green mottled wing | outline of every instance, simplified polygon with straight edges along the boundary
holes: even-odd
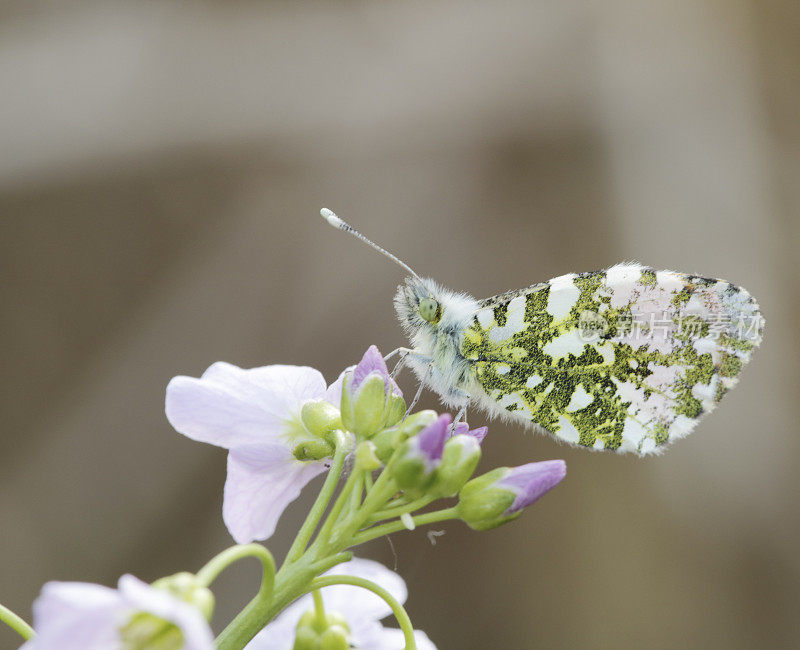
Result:
[[[518,292],[511,292],[483,301],[463,339],[461,349],[482,392],[476,400],[488,410],[542,427],[563,441],[596,449],[650,453],[689,433],[704,413],[710,412],[737,380],[737,376],[761,338],[762,319],[757,305],[747,291],[723,281],[652,269],[627,263],[601,272],[566,275]]]

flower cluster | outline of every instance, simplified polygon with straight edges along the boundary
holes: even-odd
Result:
[[[402,579],[375,562],[352,558],[351,548],[389,533],[458,518],[477,531],[493,528],[512,520],[565,477],[565,463],[559,460],[531,463],[513,468],[497,468],[474,478],[487,428],[471,429],[448,414],[425,410],[408,414],[403,396],[377,347],[371,346],[358,364],[347,369],[330,386],[314,368],[280,365],[245,370],[223,362],[212,364],[201,377],[173,377],[166,390],[166,415],[175,430],[190,438],[229,450],[222,516],[237,545],[221,553],[195,574],[181,573],[148,585],[130,576],[122,576],[117,589],[79,583],[47,583],[34,607],[34,628],[39,635],[27,642],[25,650],[87,648],[221,650],[393,650],[436,650],[426,635],[412,627],[402,606],[407,594]],[[251,555],[262,562],[262,586],[255,598],[214,641],[208,622],[215,604],[208,585],[231,563]],[[314,477],[326,476],[315,502],[278,572],[268,550],[254,541],[271,537],[284,510]],[[385,628],[379,621],[393,613],[401,628]],[[438,508],[430,504],[447,499],[456,501]]]

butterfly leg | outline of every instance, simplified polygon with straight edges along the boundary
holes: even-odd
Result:
[[[464,404],[460,408],[455,417],[451,425],[451,434],[453,433],[456,427],[462,420],[466,421],[466,413],[470,398],[469,394],[456,388],[453,392],[455,396],[464,400]]]
[[[403,418],[404,419],[409,415],[418,402],[425,384],[429,377],[433,369],[434,363],[432,359],[428,364],[425,374],[419,384],[418,388],[414,397],[412,401],[408,407],[405,414]]]
[[[399,347],[384,356],[384,361],[388,361],[393,357],[399,354],[403,354],[401,358],[405,358],[409,354],[416,353],[416,351],[410,348],[403,347]]]
[[[429,357],[426,357],[415,350],[410,348],[401,347],[395,349],[384,357],[384,361],[387,361],[396,355],[400,355],[400,359],[395,365],[390,374],[391,378],[395,378],[400,371],[405,365],[406,361],[410,355],[415,355],[426,363],[430,361]]]

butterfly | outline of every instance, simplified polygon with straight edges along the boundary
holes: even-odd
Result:
[[[493,415],[549,434],[564,442],[591,449],[646,454],[661,452],[670,442],[686,436],[738,381],[738,376],[762,338],[763,320],[757,303],[747,291],[724,280],[650,268],[636,263],[623,263],[601,271],[566,275],[482,300],[444,288],[432,280],[419,277],[408,265],[364,237],[327,209],[321,213],[333,226],[355,235],[399,264],[410,273],[393,298],[397,315],[414,348],[405,349],[405,364],[450,407],[476,406]]]

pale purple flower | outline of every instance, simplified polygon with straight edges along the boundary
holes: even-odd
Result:
[[[456,506],[459,518],[476,530],[487,530],[503,524],[519,516],[522,509],[532,504],[560,482],[566,476],[566,465],[562,459],[530,463],[516,468],[500,467],[467,482],[459,492],[459,502]]]
[[[451,436],[462,435],[460,434],[468,435],[476,439],[480,445],[488,432],[488,427],[484,426],[471,430],[469,429],[469,425],[465,422],[458,422],[453,429]]]
[[[404,454],[401,455],[400,461],[422,461],[423,466],[426,474],[432,472],[441,462],[445,443],[450,434],[449,429],[452,418],[450,414],[444,413],[428,426],[421,430],[418,434],[407,441]]]
[[[402,650],[406,647],[401,629],[384,627],[379,621],[392,614],[391,608],[382,598],[363,588],[347,585],[334,585],[323,588],[321,592],[326,613],[337,613],[345,619],[350,631],[348,640],[352,648],[360,650]],[[292,650],[298,622],[303,614],[314,609],[312,595],[305,595],[284,610],[255,636],[246,647],[246,650]],[[407,599],[407,590],[403,579],[376,561],[355,558],[333,568],[324,575],[350,575],[369,580],[385,589],[402,604]],[[415,630],[414,634],[418,650],[437,650],[424,632]]]
[[[229,449],[228,469],[223,502],[223,520],[237,544],[271,537],[284,508],[298,496],[305,485],[329,467],[326,460],[299,461],[293,455],[294,447],[307,435],[300,421],[300,409],[306,401],[326,399],[339,408],[341,389],[340,380],[328,388],[322,374],[313,368],[283,365],[244,369],[222,362],[216,362],[199,378],[180,376],[171,379],[166,392],[166,416],[175,429],[190,438]]]
[[[402,392],[390,374],[384,359],[377,346],[371,345],[367,350],[358,364],[354,367],[352,377],[347,386],[348,392],[355,398],[361,385],[369,378],[373,376],[379,376],[383,378],[386,386],[387,395],[392,393],[398,396],[402,397]]]
[[[551,460],[547,461],[536,462],[513,468],[504,477],[497,481],[496,487],[510,490],[516,495],[512,504],[506,511],[507,515],[513,514],[530,505],[536,501],[561,481],[566,476],[566,463],[562,460]]]
[[[119,580],[117,589],[95,584],[78,582],[47,582],[33,606],[33,627],[38,635],[23,645],[21,650],[124,650],[122,631],[138,613],[146,613],[174,624],[183,634],[183,650],[213,650],[214,639],[209,625],[199,610],[165,590],[155,588],[130,575],[124,575]]]

